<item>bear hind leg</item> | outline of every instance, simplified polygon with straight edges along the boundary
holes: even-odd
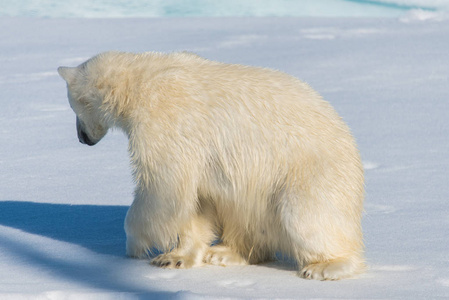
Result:
[[[352,217],[336,211],[329,212],[326,205],[322,205],[317,201],[309,200],[303,198],[303,201],[286,201],[281,219],[287,236],[286,242],[282,246],[283,251],[295,259],[300,267],[298,275],[302,278],[320,280],[336,280],[353,277],[361,273],[365,270],[365,266],[363,258],[363,246],[362,235],[359,222],[360,218]],[[307,206],[302,203],[314,203],[314,205]]]
[[[353,258],[337,258],[322,262],[311,263],[302,268],[299,272],[299,276],[306,279],[323,280],[338,280],[346,278],[352,277],[364,271],[364,265],[361,259]]]

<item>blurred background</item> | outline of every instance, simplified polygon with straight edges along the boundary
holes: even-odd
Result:
[[[449,10],[449,0],[318,0],[247,0],[243,1],[237,0],[218,1],[214,0],[121,0],[117,1],[105,0],[96,1],[86,0],[69,0],[65,1],[53,0],[20,0],[16,1],[0,0],[0,16],[15,16],[61,18],[69,17],[86,18],[157,17],[194,17],[203,16],[207,17],[252,16],[271,16],[284,17],[288,16],[339,17],[398,17],[411,10],[420,10],[428,12],[437,12]]]

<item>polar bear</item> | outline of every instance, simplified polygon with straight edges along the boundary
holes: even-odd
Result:
[[[134,200],[126,216],[125,223],[127,256],[140,258],[148,256],[153,248],[164,252],[151,260],[152,264],[166,268],[188,268],[205,264],[227,265],[260,263],[274,258],[278,252],[296,261],[300,276],[307,279],[334,280],[351,277],[362,272],[364,267],[361,221],[364,192],[364,175],[359,153],[349,129],[331,106],[306,84],[287,74],[273,70],[211,61],[189,53],[141,53],[105,52],[94,57],[77,67],[61,67],[57,70],[67,83],[69,102],[77,117],[77,132],[80,143],[96,145],[112,126],[120,129],[128,136],[130,157],[136,184]]]

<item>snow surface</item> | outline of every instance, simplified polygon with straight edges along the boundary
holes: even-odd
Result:
[[[432,299],[449,297],[449,112],[449,22],[439,15],[423,19],[421,10],[400,19],[288,18],[78,19],[0,18],[0,203],[0,299],[201,299],[205,298],[288,299]],[[280,69],[306,81],[330,101],[351,127],[360,147],[366,171],[366,213],[363,221],[366,244],[366,255],[370,270],[359,279],[330,282],[306,281],[295,276],[296,270],[286,262],[224,268],[212,266],[186,270],[164,270],[149,265],[147,260],[136,260],[125,257],[124,217],[132,199],[133,186],[128,160],[126,139],[119,131],[111,132],[95,147],[82,146],[76,138],[75,117],[67,102],[65,82],[57,76],[56,68],[61,65],[74,66],[99,52],[113,49],[133,52],[189,50],[211,59]]]

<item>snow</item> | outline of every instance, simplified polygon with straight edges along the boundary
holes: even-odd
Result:
[[[449,70],[449,21],[443,18],[414,17],[426,12],[414,11],[399,19],[343,18],[224,18],[76,19],[1,17],[0,48],[0,299],[265,299],[432,299],[449,297],[449,188],[447,183],[449,172],[448,74]],[[74,66],[99,52],[113,49],[136,52],[189,50],[211,59],[280,69],[308,82],[333,104],[352,129],[360,148],[366,172],[366,211],[363,222],[369,271],[360,278],[335,282],[306,281],[297,277],[295,269],[287,262],[274,262],[256,266],[222,267],[209,266],[188,270],[164,270],[149,265],[147,260],[128,259],[125,255],[124,215],[132,201],[133,184],[128,163],[126,138],[118,131],[111,132],[96,146],[88,147],[77,142],[74,115],[67,102],[65,82],[57,76],[56,68],[61,65]]]

